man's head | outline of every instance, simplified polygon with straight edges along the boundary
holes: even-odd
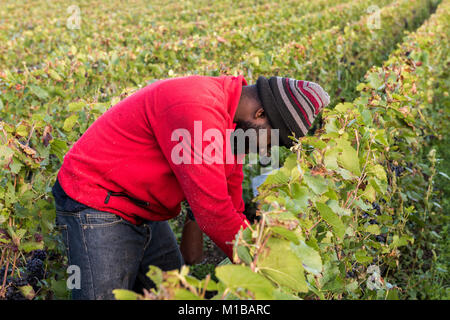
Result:
[[[270,79],[260,76],[255,85],[244,86],[242,90],[241,98],[233,121],[237,124],[236,129],[267,129],[267,136],[260,136],[258,140],[258,151],[261,143],[266,141],[269,148],[271,144],[270,137],[270,129],[279,129],[279,134],[280,144],[288,147],[292,146],[293,141],[288,136],[294,136],[298,138],[306,135],[314,120],[322,109],[329,104],[330,99],[327,93],[316,83],[305,81],[279,77],[271,77]],[[246,153],[249,151],[246,147]]]
[[[234,118],[236,125],[235,131],[241,129],[245,132],[253,131],[256,135],[257,145],[259,151],[261,145],[265,142],[268,147],[271,143],[270,138],[270,131],[272,128],[269,121],[258,94],[256,84],[252,85],[243,86],[239,103]],[[245,153],[250,152],[249,139],[246,139],[245,148]],[[237,146],[235,143],[235,153],[237,153]],[[267,132],[267,134],[263,134],[263,132]],[[253,129],[255,130],[248,130]]]

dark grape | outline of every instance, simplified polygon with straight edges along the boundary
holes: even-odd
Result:
[[[372,204],[372,208],[376,210],[376,215],[380,215],[381,213],[381,209],[378,203],[377,202],[373,202]]]
[[[376,240],[379,242],[384,243],[386,242],[386,236],[385,234],[381,234],[376,236]]]
[[[399,177],[404,170],[405,170],[404,167],[400,166],[395,166],[394,169],[394,171],[397,177]]]
[[[6,269],[5,266],[4,268],[3,266],[0,270],[0,277],[2,280],[5,273]],[[10,268],[8,268],[8,274],[13,270]]]
[[[34,237],[36,242],[41,242],[43,240],[43,236],[40,234],[35,234]]]
[[[27,278],[28,284],[32,286],[36,292],[36,288],[38,288],[37,283],[38,285],[38,279],[36,277],[32,276],[28,276]]]
[[[17,278],[12,281],[14,285],[14,286],[19,287],[24,286],[28,284],[28,282],[26,278]]]
[[[41,261],[45,261],[47,257],[47,255],[45,251],[43,250],[36,250],[32,251],[32,259],[40,259]]]
[[[7,300],[11,300],[15,292],[15,291],[13,287],[8,287],[6,290],[5,297]]]
[[[35,277],[39,280],[43,279],[44,277],[44,266],[43,261],[37,258],[33,258],[35,259],[31,259],[27,264],[27,270],[30,278],[31,277]]]
[[[391,162],[393,161],[389,161],[388,163],[388,167],[398,178],[405,170],[405,168],[404,167],[400,165],[396,165]]]
[[[11,300],[27,300],[22,294],[20,291],[17,291],[12,295]]]
[[[59,258],[60,256],[61,255],[55,252],[51,251],[49,253],[48,259],[51,260],[55,260]]]

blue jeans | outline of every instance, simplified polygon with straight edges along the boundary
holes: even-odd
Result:
[[[80,289],[72,288],[72,299],[92,300],[97,299],[115,299],[112,290],[117,289],[127,289],[140,292],[144,287],[148,289],[154,286],[152,282],[146,275],[150,265],[155,265],[165,271],[181,268],[184,262],[174,235],[167,221],[149,221],[137,226],[112,213],[100,211],[92,208],[88,208],[77,212],[71,212],[56,210],[56,227],[60,230],[67,253],[69,265],[78,266],[80,271]]]

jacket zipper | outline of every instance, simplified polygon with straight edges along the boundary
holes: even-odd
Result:
[[[144,206],[146,207],[150,205],[149,202],[134,198],[122,192],[116,192],[108,191],[104,203],[106,204],[109,202],[110,196],[123,196],[128,198],[135,203],[140,206]]]

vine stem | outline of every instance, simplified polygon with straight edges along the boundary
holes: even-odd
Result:
[[[33,122],[32,129],[31,127],[30,133],[28,137],[26,145],[29,146],[29,144],[30,140],[35,128],[35,122]]]
[[[312,230],[313,229],[318,225],[316,224],[319,224],[322,220],[322,218],[320,218],[312,227],[307,230],[306,231],[307,235],[309,235],[309,234]]]
[[[341,254],[339,250],[338,245],[335,245],[334,247],[337,257],[340,262],[341,259]]]
[[[8,138],[7,133],[3,126],[3,125],[0,127],[3,133],[5,138],[2,142],[5,144],[8,142]]]
[[[11,274],[11,276],[14,276],[14,272],[16,267],[16,263],[18,251],[17,253],[17,250],[14,254],[13,264]]]
[[[257,249],[252,262],[251,261],[250,267],[253,272],[256,272],[256,266],[259,256],[268,240],[271,233],[270,234],[270,230],[262,242],[261,244],[261,238],[263,237],[265,222],[265,214],[263,214],[262,217],[261,221],[258,227],[259,231],[258,238],[256,243]]]
[[[2,253],[0,261],[0,266],[4,265],[3,264],[4,258],[4,254],[6,250],[2,250]]]
[[[353,194],[356,194],[359,187],[366,175],[366,174],[365,170],[367,165],[369,156],[371,151],[371,147],[373,140],[371,139],[370,143],[363,169],[362,168],[360,179],[359,177],[357,185],[356,187],[351,193],[347,199],[344,205],[345,208],[348,209],[354,201],[356,198],[356,196],[353,198],[351,202],[347,205],[348,201],[349,201]]]
[[[423,212],[423,216],[424,222],[427,217],[428,213],[429,212],[431,207],[429,204],[429,200],[432,192],[433,184],[433,180],[436,174],[436,161],[434,157],[433,157],[430,162],[432,162],[431,174],[428,180],[428,183],[426,195],[424,201],[425,205],[425,209]]]
[[[0,261],[0,266],[2,266],[4,261],[5,256],[5,252],[8,250],[4,249],[6,250],[2,250],[2,253]],[[4,297],[4,285],[2,284],[0,291],[0,297]],[[4,275],[5,277],[7,273],[7,268],[5,268]],[[0,276],[1,278],[1,274]]]
[[[203,289],[201,293],[201,298],[204,298],[205,295],[207,290],[207,286],[211,278],[211,276],[212,275],[208,274],[205,279],[205,283]]]
[[[258,260],[260,254],[262,250],[265,246],[267,242],[270,237],[271,233],[269,232],[266,236],[263,242],[259,247],[256,254],[255,255],[254,260],[252,262],[252,271],[254,272],[258,271],[256,269],[256,264]]]
[[[7,248],[6,251],[7,249],[6,260],[5,272],[3,277],[2,288],[0,292],[0,296],[4,297],[6,288],[5,287],[7,275],[7,271],[9,266],[9,251]]]
[[[223,301],[226,295],[231,290],[228,288],[226,288],[223,293],[221,297],[221,298]]]
[[[257,243],[259,244],[261,240],[262,234],[264,229],[265,223],[265,214],[263,214],[262,219],[262,221],[260,227],[260,231],[258,235],[258,238]]]
[[[258,232],[258,236],[257,240],[255,244],[257,248],[254,258],[250,265],[251,270],[254,272],[256,272],[256,263],[258,259],[259,254],[261,249],[261,243],[260,245],[263,229],[264,229],[265,221],[265,215],[263,212],[261,221],[257,227]]]
[[[177,276],[180,280],[182,284],[192,292],[193,294],[198,295],[198,293],[195,287],[194,287],[187,282],[184,277],[179,275],[178,273]]]

